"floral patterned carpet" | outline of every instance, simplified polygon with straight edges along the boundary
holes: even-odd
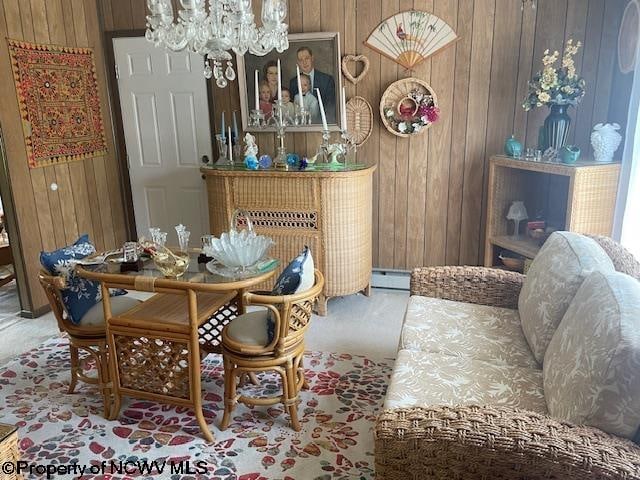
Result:
[[[231,426],[223,433],[217,429],[223,410],[223,383],[221,357],[209,354],[203,365],[203,382],[205,413],[216,441],[209,445],[202,439],[193,413],[188,409],[147,401],[125,400],[118,420],[110,422],[101,417],[101,400],[96,389],[80,383],[75,394],[66,394],[70,373],[67,342],[62,338],[54,338],[0,369],[0,422],[18,425],[22,460],[34,465],[68,465],[73,463],[89,466],[107,465],[106,473],[90,473],[54,477],[89,479],[239,479],[244,480],[283,479],[299,480],[316,479],[372,479],[374,475],[372,426],[383,401],[393,361],[374,361],[361,356],[308,351],[305,360],[310,389],[302,392],[299,408],[302,430],[296,433],[288,427],[288,418],[280,405],[250,408],[241,404],[237,406]],[[265,374],[260,377],[262,392],[273,393],[280,387],[275,377]],[[187,460],[192,473],[184,474]],[[111,468],[124,465],[129,467],[125,471]],[[146,466],[155,470],[142,472]]]

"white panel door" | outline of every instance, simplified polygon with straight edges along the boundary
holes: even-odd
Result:
[[[208,214],[205,183],[199,172],[202,155],[211,158],[211,139],[205,78],[203,74],[204,63],[202,56],[185,52],[174,53],[155,47],[143,37],[113,39],[124,132],[129,164],[129,172],[138,236],[147,236],[150,225],[168,232],[168,244],[178,245],[174,226],[182,222],[191,232],[191,245],[198,245],[200,236],[209,232]]]

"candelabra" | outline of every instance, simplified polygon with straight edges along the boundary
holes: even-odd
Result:
[[[263,129],[270,127],[275,128],[277,142],[276,151],[273,160],[274,168],[288,169],[287,158],[287,152],[285,144],[286,128],[292,126],[300,126],[311,124],[310,112],[303,107],[296,106],[293,117],[289,114],[290,110],[282,100],[277,100],[273,103],[272,114],[268,117],[260,110],[255,109],[251,111],[250,116],[249,125],[256,128]]]
[[[322,169],[337,170],[345,167],[349,164],[355,163],[355,159],[356,145],[353,137],[344,129],[340,131],[342,141],[337,143],[330,143],[330,134],[329,130],[323,130],[322,137],[322,142],[318,148],[315,163],[316,168]]]
[[[228,145],[226,137],[220,134],[215,135],[216,140],[218,149],[218,159],[216,164],[221,165],[229,165],[233,163],[233,159],[228,157]]]

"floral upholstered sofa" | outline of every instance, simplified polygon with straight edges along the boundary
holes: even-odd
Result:
[[[411,295],[405,316],[397,358],[385,402],[385,411],[379,416],[375,431],[376,476],[380,479],[474,478],[491,479],[533,478],[574,479],[640,479],[640,448],[630,440],[637,437],[640,417],[640,265],[627,251],[606,237],[590,237],[568,232],[556,232],[547,240],[526,275],[481,267],[437,267],[416,269],[411,276]]]

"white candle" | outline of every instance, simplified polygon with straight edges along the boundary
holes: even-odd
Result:
[[[301,82],[300,69],[298,65],[296,65],[297,75],[297,84],[299,99],[299,106],[302,111],[304,109],[303,96],[301,85]]]
[[[258,70],[255,70],[255,109],[256,111],[260,110],[259,97],[259,81],[258,74],[259,76]]]
[[[277,61],[278,87],[277,97],[279,101],[282,101],[282,90],[281,69],[281,63],[279,58]]]
[[[229,157],[229,161],[232,162],[233,162],[232,144],[231,131],[231,127],[228,127],[228,141]]]
[[[324,108],[322,99],[319,88],[316,88],[319,106],[321,117],[322,118],[323,130],[328,131],[328,127]]]
[[[346,95],[345,88],[343,85],[341,93],[341,111],[342,125],[342,129],[345,130],[347,129],[347,124],[346,103]]]

